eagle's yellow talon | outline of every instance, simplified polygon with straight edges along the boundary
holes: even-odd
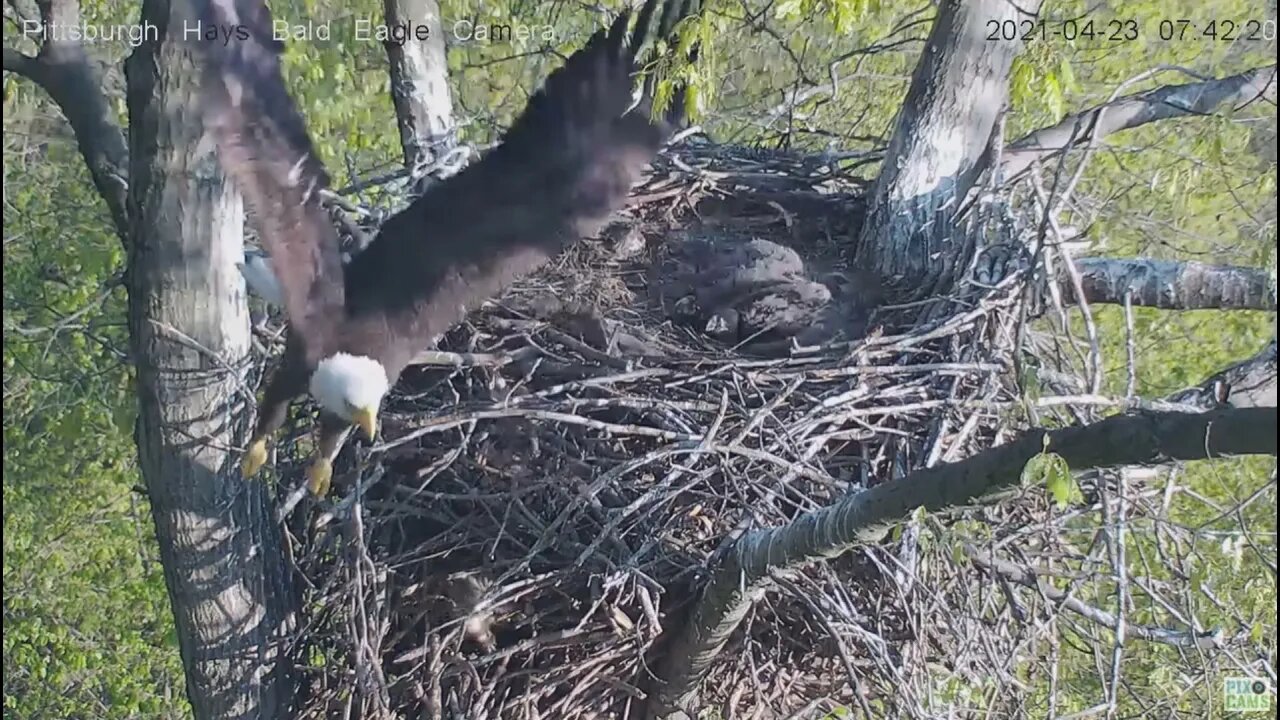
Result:
[[[267,447],[265,438],[258,438],[252,442],[242,459],[241,469],[243,478],[248,479],[257,473],[265,464],[267,460]]]
[[[322,458],[317,458],[308,468],[306,473],[308,488],[312,495],[321,498],[326,496],[330,487],[332,475],[332,465],[329,460]]]

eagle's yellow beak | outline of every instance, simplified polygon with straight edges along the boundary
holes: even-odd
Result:
[[[361,429],[369,440],[373,441],[375,437],[377,428],[377,422],[376,409],[367,407],[357,409],[353,414],[352,419],[353,423]]]

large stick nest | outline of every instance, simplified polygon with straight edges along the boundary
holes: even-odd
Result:
[[[670,633],[678,632],[715,555],[747,529],[780,525],[865,487],[928,464],[956,460],[991,445],[1016,415],[1009,381],[1021,278],[960,292],[934,320],[904,329],[864,313],[870,294],[844,271],[841,249],[858,227],[862,188],[813,159],[688,144],[659,161],[620,223],[472,315],[439,344],[460,366],[419,366],[406,373],[384,413],[382,443],[346,449],[339,460],[332,503],[301,502],[286,522],[308,609],[296,645],[314,717],[636,718]],[[704,698],[722,717],[820,716],[834,707],[877,700],[902,709],[933,692],[927,666],[942,657],[963,677],[968,655],[949,651],[988,629],[953,612],[975,604],[973,574],[919,541],[913,529],[885,545],[783,577],[740,627],[705,685]],[[276,461],[284,498],[300,484],[311,415],[303,412]],[[783,269],[762,280],[704,259],[763,239],[778,243],[755,246]],[[1012,637],[977,651],[993,664],[1007,664]],[[723,293],[703,293],[718,277]]]

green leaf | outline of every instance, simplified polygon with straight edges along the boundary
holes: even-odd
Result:
[[[1045,451],[1029,459],[1022,472],[1021,481],[1024,486],[1044,486],[1052,496],[1057,507],[1061,509],[1082,499],[1082,495],[1065,459],[1055,453]],[[1045,434],[1045,444],[1047,448],[1049,435]]]
[[[928,516],[928,513],[925,507],[922,505],[916,507],[912,513],[911,518],[911,522],[918,525],[923,524]]]
[[[684,112],[687,118],[691,120],[701,117],[702,114],[700,85],[691,83],[686,87],[684,101]]]
[[[1076,93],[1080,92],[1081,88],[1073,70],[1072,65],[1067,57],[1063,57],[1060,61],[1058,67],[1058,73],[1061,79],[1063,87],[1069,92]]]
[[[1044,77],[1045,95],[1045,100],[1054,119],[1060,119],[1064,113],[1064,99],[1061,86],[1058,78],[1051,74]]]
[[[804,0],[782,0],[774,6],[774,18],[781,20],[789,20],[799,18],[803,12]]]

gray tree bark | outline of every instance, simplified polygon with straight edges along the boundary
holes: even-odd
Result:
[[[5,48],[4,69],[29,78],[48,93],[69,121],[90,174],[127,249],[128,318],[140,409],[136,432],[140,466],[148,492],[185,670],[188,696],[196,718],[278,718],[290,715],[298,685],[280,641],[292,631],[297,604],[265,485],[241,481],[232,450],[242,441],[250,334],[244,286],[236,265],[242,258],[244,211],[238,195],[224,180],[210,147],[199,148],[203,129],[196,107],[197,68],[178,31],[171,37],[165,30],[181,27],[181,15],[165,0],[146,0],[141,18],[160,29],[159,40],[140,45],[127,62],[129,127],[126,138],[102,89],[101,76],[83,46],[54,35],[33,57]],[[38,5],[44,23],[78,24],[81,12],[75,0],[49,0]]]
[[[449,149],[454,129],[452,99],[448,83],[447,51],[439,6],[437,0],[383,0],[387,26],[400,25],[407,27],[409,36],[404,43],[387,42],[386,49],[390,66],[391,90],[405,163],[411,172],[427,167]]]
[[[129,326],[139,394],[138,447],[182,651],[188,693],[196,718],[278,718],[290,713],[297,688],[283,642],[292,629],[296,605],[269,496],[262,482],[241,480],[235,452],[245,435],[251,391],[245,383],[251,345],[245,287],[236,265],[243,260],[244,208],[239,195],[220,171],[212,144],[201,142],[205,130],[198,110],[198,65],[179,32],[186,13],[164,0],[147,0],[142,16],[161,29],[159,43],[140,45],[127,64],[130,156]]]
[[[1074,264],[1080,274],[1083,293],[1087,301],[1098,303],[1123,303],[1127,295],[1135,306],[1182,310],[1207,309],[1233,309],[1276,310],[1276,282],[1272,273],[1263,268],[1206,264],[1193,261],[1172,261],[1147,258],[1113,258],[1097,257],[1077,259]],[[1071,284],[1064,281],[1063,286],[1069,294],[1074,294]]]
[[[969,252],[952,238],[952,220],[981,171],[996,121],[1008,97],[1007,75],[1022,42],[988,40],[990,22],[1003,23],[1034,19],[1041,0],[943,0],[895,126],[880,174],[871,190],[867,216],[854,246],[857,264],[881,277],[889,303],[907,302],[950,290],[953,273],[967,266]]]

